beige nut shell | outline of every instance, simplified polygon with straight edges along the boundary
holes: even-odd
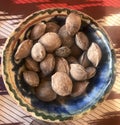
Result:
[[[31,54],[32,58],[37,62],[40,62],[44,59],[46,55],[46,51],[44,47],[41,43],[37,43],[33,45],[35,46],[32,47]]]
[[[84,81],[80,82],[75,82],[73,87],[71,95],[72,97],[76,97],[81,95],[86,92],[86,87],[88,86],[89,82],[87,81]]]
[[[39,80],[40,82],[38,74],[36,72],[32,71],[24,71],[23,73],[23,77],[27,84],[28,84],[33,87],[35,87],[39,85]]]
[[[27,57],[25,60],[25,65],[27,69],[33,71],[38,72],[40,68],[39,67],[38,63],[31,58],[32,57]]]
[[[66,59],[61,57],[61,59],[59,56],[57,59],[56,57],[56,62],[55,71],[58,72],[64,72],[68,74],[69,76],[69,72],[70,70],[69,65]]]
[[[47,54],[47,55],[43,61],[41,62],[40,63],[40,68],[42,72],[45,76],[49,75],[54,69],[55,65],[55,59],[53,55],[54,54]]]
[[[102,53],[100,48],[97,43],[93,42],[89,48],[87,52],[87,56],[90,61],[91,63],[92,61],[92,64],[96,67],[97,67],[102,57]]]
[[[69,35],[73,36],[79,31],[81,24],[81,18],[78,14],[74,13],[70,13],[66,19],[66,24],[65,22],[66,29]]]
[[[35,93],[37,97],[41,100],[45,102],[49,102],[54,100],[55,98],[56,100],[57,94],[52,90],[51,83],[52,82],[45,80],[41,80],[41,82],[38,87],[35,88]]]
[[[66,96],[71,94],[72,88],[73,86],[72,81],[68,75],[66,73],[62,72],[56,72],[56,73],[52,75],[51,82],[52,80],[51,86],[52,84],[52,88],[58,95],[62,96]]]
[[[61,40],[58,34],[53,32],[49,32],[45,34],[39,39],[39,41],[45,48],[47,52],[53,52],[54,51],[61,46]]]
[[[70,73],[73,79],[77,81],[82,81],[87,79],[87,73],[85,69],[82,65],[78,64],[70,64]]]
[[[22,59],[26,57],[30,54],[31,49],[33,45],[32,40],[26,39],[28,40],[21,41],[23,42],[19,44],[21,45],[19,45],[17,50],[15,54],[15,59],[17,60]]]
[[[39,39],[45,32],[46,26],[46,24],[42,22],[40,22],[36,24],[33,28],[30,35],[30,38],[33,40]]]

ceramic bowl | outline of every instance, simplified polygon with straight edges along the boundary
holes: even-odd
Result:
[[[2,73],[4,82],[7,89],[9,93],[16,101],[19,105],[33,116],[39,119],[56,122],[54,121],[61,121],[71,119],[75,119],[85,114],[96,107],[98,103],[102,102],[106,96],[110,91],[114,83],[115,77],[115,58],[113,49],[111,45],[111,42],[108,35],[107,35],[105,31],[96,21],[86,14],[79,11],[67,9],[65,8],[50,8],[52,9],[41,10],[34,13],[29,16],[22,21],[7,40],[4,49],[2,57]],[[25,35],[30,27],[31,27],[36,23],[40,21],[40,20],[47,21],[56,16],[65,16],[72,12],[74,12],[80,15],[82,19],[82,29],[87,35],[90,41],[93,41],[97,43],[100,47],[102,51],[102,58],[97,68],[97,72],[94,78],[90,80],[90,84],[88,85],[86,94],[84,95],[73,98],[69,98],[69,99],[61,103],[57,101],[47,102],[43,102],[39,100],[33,95],[32,91],[28,85],[24,84],[23,83],[23,79],[21,79],[21,73],[23,66],[23,62],[17,62],[17,64],[14,60],[14,55],[18,45],[19,41],[24,39]],[[64,23],[62,19],[63,18],[56,18],[60,23]]]

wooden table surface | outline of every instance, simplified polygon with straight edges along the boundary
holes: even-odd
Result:
[[[64,7],[79,10],[88,14],[95,19],[105,28],[109,35],[112,41],[113,45],[115,49],[117,59],[116,64],[116,80],[111,92],[109,96],[106,101],[99,106],[93,111],[78,120],[74,121],[68,121],[60,123],[55,123],[57,124],[48,123],[51,125],[120,125],[120,58],[119,60],[120,54],[120,0],[66,0],[1,0],[0,3],[0,56],[1,58],[2,51],[5,41],[20,21],[28,15],[35,11],[47,8],[54,7]],[[2,80],[2,76],[0,75],[0,125],[45,125],[45,123],[42,123],[29,115],[27,112],[23,111],[20,106],[18,106],[8,94],[5,88],[4,84]],[[1,68],[0,70],[0,74],[1,74]]]

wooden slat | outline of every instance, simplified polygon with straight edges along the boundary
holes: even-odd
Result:
[[[23,116],[25,117],[20,117],[22,118],[30,123],[33,121],[33,118],[28,116]]]
[[[69,121],[71,122],[67,124],[76,125],[79,123],[77,122],[73,120],[74,121]]]
[[[118,108],[115,106],[114,107],[108,102],[106,102],[104,106],[105,108],[106,106],[108,110],[109,107],[110,111],[109,109],[110,112],[115,111],[117,111]]]
[[[8,95],[3,95],[2,97],[6,98],[6,99],[11,101],[11,102],[15,103],[14,99],[10,96]]]
[[[85,116],[84,115],[81,119],[86,122],[86,121],[90,120],[90,118]],[[78,119],[78,121],[79,121],[79,120]]]
[[[111,107],[116,111],[120,111],[120,104],[115,102],[116,101],[110,100],[108,101],[107,101],[109,105],[109,107]]]
[[[33,119],[31,117],[27,116],[24,115],[23,117],[23,113],[21,116],[20,112],[16,111],[18,110],[11,109],[11,107],[5,108],[8,106],[4,105],[4,106],[0,104],[0,109],[5,112],[6,112],[6,115],[8,112],[8,116],[10,114],[12,118],[11,119],[13,118],[17,120],[17,122],[19,120],[20,122],[20,119],[26,120],[25,121],[30,123],[31,121],[32,123]],[[0,114],[2,115],[4,114],[1,114],[3,112],[0,112]],[[17,119],[16,118],[17,115]]]
[[[102,117],[104,113],[105,115],[105,113],[109,111],[104,108],[103,107],[105,106],[101,107],[103,106],[99,106],[94,110],[97,111],[95,110],[99,111],[99,112]]]
[[[15,28],[12,26],[8,23],[7,24],[7,20],[6,22],[4,21],[0,21],[0,25],[1,23],[0,28],[3,29],[4,29],[10,33],[11,33],[11,31]]]
[[[95,116],[95,119],[101,119],[102,118],[96,110],[92,113],[90,114],[93,116]]]
[[[0,121],[0,125],[3,124],[5,123],[1,120]]]
[[[7,107],[7,105],[3,103],[2,104],[0,104],[0,108],[1,110],[0,110],[0,114],[7,117],[6,118],[11,118],[9,120],[12,119],[12,117],[16,120],[23,122],[23,123],[28,124],[32,121],[32,119],[28,118],[25,117],[25,115],[22,114],[21,116],[20,112],[16,110],[15,110],[9,106],[9,108],[6,108]],[[6,114],[2,112],[6,112]],[[4,104],[3,106],[2,104]],[[10,116],[10,117],[7,116]],[[1,101],[0,102],[1,103]],[[25,117],[25,118],[24,117]],[[12,121],[13,121],[13,120]]]
[[[12,111],[17,113],[15,114],[22,116],[20,117],[24,117],[26,115],[24,114],[20,111],[13,107],[4,102],[0,100],[0,105],[1,107],[5,107],[7,110],[11,110]]]
[[[113,110],[113,109],[109,107],[108,106],[106,103],[106,102],[103,103],[105,104],[100,107],[103,108],[108,112],[114,111]]]
[[[82,120],[76,120],[76,125],[88,125],[88,123]]]
[[[87,114],[86,117],[87,118],[90,120],[93,120],[97,118],[95,117],[94,117],[90,114]]]
[[[1,109],[1,105],[0,108],[0,115],[3,116],[11,122],[18,122],[19,118],[18,121],[14,116],[14,114],[10,112],[3,107]]]
[[[96,114],[98,119],[104,118],[102,116],[103,113],[99,110],[94,110],[93,116],[94,114],[96,117]]]
[[[15,108],[0,100],[0,105],[1,109],[3,107],[5,107],[7,111],[8,110],[14,111],[12,112],[15,113],[19,116],[24,117],[25,115]]]
[[[30,115],[28,113],[23,110],[22,109],[20,106],[16,105],[16,104],[13,100],[9,95],[2,95],[4,96],[0,96],[0,99],[5,102],[9,105],[17,110],[25,115]]]
[[[11,123],[11,121],[10,121],[6,118],[5,117],[0,115],[1,122],[2,121],[4,121],[4,123]]]

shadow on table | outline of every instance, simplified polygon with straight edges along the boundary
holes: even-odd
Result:
[[[94,120],[89,122],[89,125],[120,125],[120,111],[114,111],[116,112],[112,112],[106,113],[103,115],[104,119],[100,119]]]
[[[120,99],[120,92],[118,93],[114,91],[111,91],[110,95],[108,96],[107,100]]]

